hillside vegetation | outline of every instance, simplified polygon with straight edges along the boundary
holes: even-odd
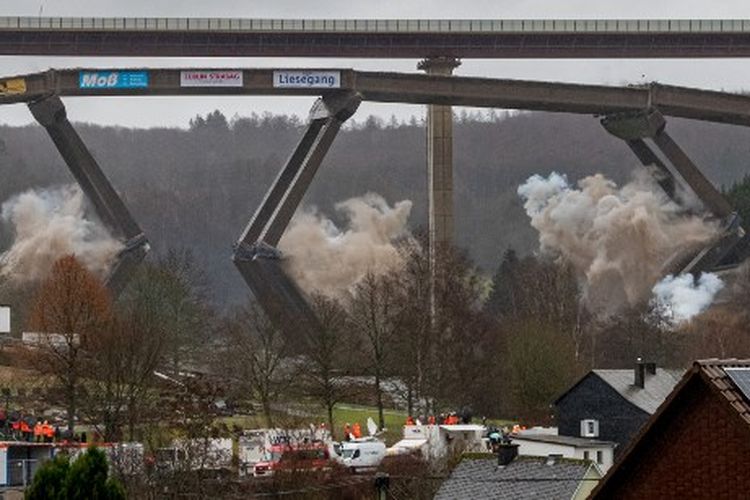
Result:
[[[157,254],[169,248],[190,248],[206,270],[217,304],[242,302],[248,291],[230,261],[231,247],[303,131],[301,121],[293,117],[271,116],[238,118],[230,121],[217,112],[193,120],[187,129],[130,129],[78,124],[78,130],[147,233]],[[548,113],[508,114],[457,115],[455,130],[455,201],[457,241],[489,275],[497,266],[502,255],[510,245],[523,255],[536,247],[536,237],[514,191],[532,173],[563,172],[573,180],[598,171],[618,181],[626,179],[636,160],[625,145],[605,132],[595,117]],[[413,228],[425,226],[427,198],[423,123],[387,123],[371,118],[349,126],[339,135],[304,202],[333,216],[334,203],[372,191],[383,195],[390,203],[407,198],[415,202],[410,223]],[[23,190],[71,182],[71,178],[51,142],[39,126],[13,127],[1,126],[0,135],[0,201]],[[747,174],[750,148],[750,129],[675,119],[670,121],[669,130],[714,183],[727,186]],[[6,248],[11,237],[6,226],[0,230],[0,248]]]

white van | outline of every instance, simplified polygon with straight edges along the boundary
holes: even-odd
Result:
[[[359,471],[375,469],[379,466],[386,454],[386,446],[384,442],[374,437],[370,436],[341,442],[338,448],[338,459],[341,463],[355,472]]]

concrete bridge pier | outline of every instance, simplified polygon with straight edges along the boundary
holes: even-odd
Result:
[[[426,133],[429,210],[429,236],[430,264],[433,269],[440,248],[452,242],[454,231],[453,202],[453,123],[452,106],[431,104],[427,108],[427,126]],[[425,71],[429,75],[452,75],[454,69],[460,65],[460,60],[450,57],[436,57],[425,59],[419,62],[418,69]]]

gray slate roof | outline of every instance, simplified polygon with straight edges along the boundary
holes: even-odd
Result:
[[[532,457],[520,456],[503,468],[498,467],[496,457],[489,458],[467,459],[462,460],[449,477],[444,481],[435,497],[436,500],[500,499],[514,500],[519,499],[571,499],[589,468],[594,466],[589,462],[569,459],[558,459],[554,465],[547,465],[547,457]]]
[[[522,440],[549,443],[569,446],[580,447],[614,447],[616,443],[609,441],[603,441],[594,439],[578,437],[560,435],[544,434],[521,433],[511,435],[512,440]]]
[[[644,388],[636,387],[634,383],[634,371],[630,369],[597,369],[592,371],[626,399],[636,406],[652,415],[670,393],[685,373],[681,370],[669,370],[657,368],[656,374],[646,374]]]

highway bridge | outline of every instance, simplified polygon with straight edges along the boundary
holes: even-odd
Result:
[[[0,55],[21,56],[178,57],[274,57],[403,58],[422,59],[418,67],[435,78],[430,79],[417,76],[340,71],[340,88],[356,93],[362,99],[383,102],[428,103],[426,133],[429,198],[430,252],[452,240],[453,229],[452,192],[452,113],[449,104],[592,113],[604,113],[649,108],[651,103],[658,102],[660,111],[686,117],[745,124],[744,101],[731,96],[707,93],[693,94],[687,107],[681,106],[690,90],[652,86],[646,89],[613,89],[594,86],[573,88],[566,85],[479,79],[448,80],[461,59],[538,58],[713,58],[750,56],[750,20],[672,19],[529,20],[521,19],[249,19],[227,18],[35,17],[0,17]],[[57,95],[126,95],[211,93],[302,94],[305,89],[274,85],[271,72],[243,71],[243,84],[238,88],[197,89],[178,86],[178,72],[148,71],[149,86],[137,88],[85,88],[77,86],[76,73],[54,72],[42,77],[27,77],[28,96],[53,89]],[[3,103],[21,98],[4,94]]]
[[[356,93],[362,100],[376,102],[449,105],[578,113],[597,115],[657,108],[665,115],[746,126],[750,125],[750,96],[739,94],[655,84],[640,86],[610,86],[407,73],[358,71],[351,69],[319,68],[287,68],[265,69],[229,68],[125,69],[80,68],[49,71],[12,77],[0,78],[0,104],[33,101],[52,94],[60,96],[217,95],[276,95],[317,96],[346,92]]]
[[[714,218],[723,230],[718,238],[699,251],[679,256],[665,272],[700,272],[736,266],[750,253],[750,238],[730,204],[667,133],[665,115],[750,126],[750,96],[661,85],[619,87],[401,73],[369,72],[333,68],[309,69],[290,68],[262,69],[233,68],[127,69],[76,68],[0,78],[0,104],[27,103],[34,117],[46,130],[71,171],[106,226],[125,243],[107,284],[114,293],[122,290],[133,270],[149,250],[147,238],[66,116],[61,96],[226,95],[307,95],[320,97],[313,104],[305,131],[234,246],[233,261],[272,321],[299,340],[300,332],[314,333],[320,326],[302,294],[284,270],[278,244],[344,122],[356,112],[362,100],[426,104],[449,109],[453,105],[526,109],[599,115],[606,131],[623,140],[645,166],[651,169],[666,194],[681,204],[680,192],[691,191],[701,200],[708,215]],[[452,228],[452,177],[430,173],[430,228],[440,229],[446,237]],[[446,141],[445,130],[439,130],[438,140]]]
[[[193,56],[270,57],[426,58],[436,57],[473,58],[661,58],[750,57],[750,20],[665,19],[551,20],[359,19],[294,19],[41,17],[0,17],[0,55],[117,56],[142,56],[187,57]]]

